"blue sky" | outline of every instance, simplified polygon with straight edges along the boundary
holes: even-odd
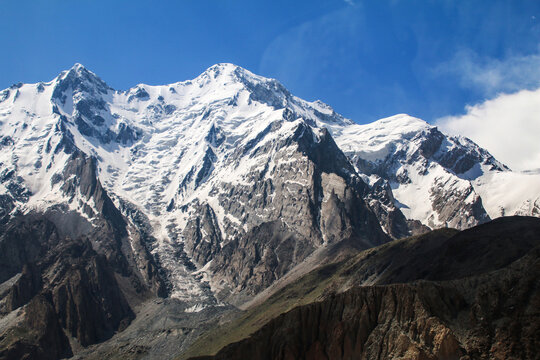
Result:
[[[114,88],[126,89],[139,83],[162,84],[191,79],[216,62],[232,62],[261,75],[277,78],[294,94],[308,100],[320,99],[361,124],[398,113],[408,113],[432,122],[441,117],[466,113],[465,106],[480,103],[504,93],[514,93],[524,89],[533,90],[540,86],[540,1],[517,0],[499,1],[410,0],[376,1],[344,0],[274,1],[192,0],[181,1],[19,0],[0,0],[0,31],[3,51],[0,57],[0,89],[18,82],[35,82],[49,80],[76,62],[82,63]]]

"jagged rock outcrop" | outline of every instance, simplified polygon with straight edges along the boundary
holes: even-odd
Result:
[[[58,318],[50,299],[43,295],[38,295],[26,306],[25,313],[21,322],[18,326],[4,330],[0,336],[0,359],[6,360],[25,359],[38,359],[53,360],[71,356],[72,353],[68,338],[64,333],[59,323]]]
[[[194,261],[199,264],[203,265],[207,263],[217,255],[221,249],[221,245],[222,241],[220,228],[215,213],[207,203],[199,207],[195,214],[188,222],[183,232],[183,237],[185,240],[184,248],[188,254],[192,255]]]
[[[82,211],[83,216],[64,205],[50,207],[45,213],[34,213],[14,217],[3,227],[0,236],[0,254],[2,290],[0,294],[0,311],[7,317],[19,312],[24,320],[12,322],[10,326],[2,330],[4,340],[1,346],[2,358],[11,359],[27,356],[55,359],[71,353],[72,349],[66,337],[65,332],[82,346],[87,346],[110,338],[115,332],[123,330],[135,316],[126,297],[128,293],[131,303],[136,304],[151,294],[149,289],[162,286],[160,278],[153,273],[154,264],[143,244],[137,245],[137,238],[128,239],[128,225],[103,188],[97,178],[95,163],[83,154],[76,151],[71,153],[62,174],[63,179],[61,189],[69,204],[76,204]],[[47,344],[55,348],[49,351]],[[146,267],[139,266],[146,261]]]
[[[291,230],[283,223],[279,221],[263,223],[254,228],[241,238],[227,243],[222,250],[215,258],[211,268],[216,279],[220,279],[232,289],[224,289],[234,293],[244,292],[252,296],[264,289],[288,272],[293,266],[299,263],[316,248],[310,240]],[[229,294],[218,294],[223,297]]]
[[[366,201],[377,217],[382,227],[387,234],[394,238],[403,238],[412,235],[428,232],[430,229],[420,224],[416,225],[414,220],[407,220],[403,214],[396,205],[396,201],[393,195],[388,181],[380,178],[367,189],[365,193]]]
[[[6,314],[26,304],[39,292],[42,287],[42,281],[40,269],[33,263],[25,263],[19,276],[15,275],[14,278],[16,278],[12,286],[8,288],[6,294],[0,294],[0,298],[2,298],[0,305],[0,312]]]
[[[4,282],[23,270],[23,267],[27,264],[35,262],[38,258],[47,252],[49,248],[55,246],[60,240],[56,227],[49,221],[42,219],[34,221],[25,221],[20,218],[18,220],[3,229],[0,239],[0,281]]]

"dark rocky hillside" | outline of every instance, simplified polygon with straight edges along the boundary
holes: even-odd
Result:
[[[4,228],[0,238],[0,256],[2,283],[0,290],[0,313],[10,321],[10,326],[0,327],[0,359],[57,359],[72,354],[72,344],[76,342],[80,346],[86,346],[109,339],[113,334],[126,328],[135,316],[131,306],[152,295],[151,284],[144,283],[144,277],[130,265],[130,261],[115,239],[114,232],[106,230],[73,239],[62,234],[54,224],[42,215],[29,215],[18,219]],[[92,243],[99,243],[107,249],[108,257],[94,250]]]
[[[540,219],[515,217],[501,219],[461,232],[445,230],[431,233],[422,237],[397,241],[363,252],[351,260],[317,270],[285,289],[254,311],[268,310],[273,304],[280,303],[283,307],[295,292],[299,298],[308,297],[310,292],[318,292],[317,301],[297,307],[276,317],[246,339],[226,346],[214,356],[200,357],[196,359],[364,359],[385,358],[408,359],[536,359],[540,332],[540,285],[538,280],[540,273]],[[363,284],[362,275],[367,273],[373,283],[386,285],[357,286]],[[235,324],[245,327],[246,319]]]

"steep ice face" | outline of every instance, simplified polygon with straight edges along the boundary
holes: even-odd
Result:
[[[540,216],[540,174],[536,173],[526,172],[502,171],[503,172],[485,170],[483,174],[472,181],[475,191],[480,195],[483,200],[483,205],[491,218],[514,215],[533,216]]]
[[[0,104],[0,124],[2,137],[0,159],[3,185],[5,194],[10,196],[18,203],[18,207],[25,207],[30,199],[31,206],[41,206],[38,202],[55,203],[60,201],[58,191],[52,191],[55,185],[53,179],[54,175],[63,169],[62,165],[67,159],[67,154],[59,150],[65,141],[62,131],[62,125],[58,115],[54,113],[52,104],[50,100],[55,88],[55,81],[47,83],[31,84],[20,84],[3,91],[7,95]],[[15,189],[15,183],[20,189]]]

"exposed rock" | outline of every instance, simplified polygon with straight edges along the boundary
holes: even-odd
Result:
[[[40,270],[32,263],[26,263],[23,267],[21,275],[8,291],[8,293],[4,296],[0,295],[3,299],[2,300],[3,306],[0,306],[2,312],[8,313],[26,304],[39,292],[42,287],[42,282]]]
[[[387,180],[380,178],[375,183],[370,186],[370,189],[366,191],[366,200],[370,207],[374,212],[379,220],[381,226],[387,234],[394,238],[403,238],[412,235],[428,232],[430,229],[420,224],[417,227],[412,221],[408,221],[403,214],[395,204],[396,203],[390,186]]]
[[[313,251],[315,247],[311,240],[293,232],[285,225],[280,220],[259,225],[248,232],[245,236],[227,243],[215,258],[211,268],[216,280],[221,280],[233,289],[229,290],[234,294],[242,292],[249,296],[253,296],[268,286],[274,281],[281,277]],[[222,296],[229,294],[218,294]]]
[[[64,328],[84,346],[109,338],[114,332],[123,330],[133,318],[133,313],[120,290],[113,271],[107,263],[104,257],[96,254],[90,247],[89,243],[84,244],[71,244],[61,250],[59,257],[49,260],[54,261],[50,266],[54,271],[54,275],[48,279],[46,287],[51,294],[53,303],[61,325]]]
[[[198,359],[329,359],[333,360],[344,359],[399,358],[420,359],[459,359],[464,352],[455,336],[442,320],[432,312],[431,308],[437,308],[437,315],[443,314],[451,318],[464,306],[464,299],[457,294],[448,294],[437,286],[425,285],[412,288],[407,285],[400,286],[378,287],[351,290],[343,294],[333,296],[322,302],[300,307],[280,316],[244,341],[226,347],[213,357],[204,357]]]
[[[193,260],[202,266],[215,257],[217,253],[221,250],[221,244],[222,242],[221,233],[215,213],[208,204],[198,205],[194,216],[189,220],[183,231],[183,236],[185,240],[185,244],[184,248],[187,253],[192,256]]]
[[[46,253],[48,249],[54,246],[59,242],[59,238],[57,230],[51,222],[44,219],[27,219],[19,218],[7,227],[0,236],[0,282],[4,282],[16,274],[22,271],[25,264],[33,263]]]
[[[214,213],[209,204],[191,206],[192,215],[183,233],[186,251],[202,266],[213,260],[210,270],[213,284],[225,283],[224,290],[220,296],[228,296],[230,291],[239,299],[255,295],[301,262],[316,249],[324,245],[349,240],[357,243],[357,248],[366,248],[386,242],[390,239],[384,234],[375,215],[362,198],[367,188],[326,130],[316,134],[306,123],[300,123],[291,136],[258,148],[248,143],[250,156],[272,156],[276,165],[270,169],[270,165],[251,171],[247,180],[253,185],[222,183],[212,189],[210,193],[217,193],[220,204],[227,213],[241,221],[243,226],[232,223],[219,225]],[[222,238],[224,245],[218,246]]]
[[[35,296],[25,309],[24,322],[19,326],[4,330],[0,336],[0,359],[5,360],[28,359],[34,359],[55,360],[61,358],[68,357],[72,355],[70,344],[59,323],[57,315],[48,297],[44,295]]]
[[[123,330],[135,316],[125,295],[130,296],[130,302],[135,304],[150,295],[148,289],[162,282],[155,273],[155,266],[150,255],[135,231],[129,240],[126,222],[97,179],[95,162],[78,151],[72,153],[63,173],[62,192],[73,201],[92,204],[83,206],[87,218],[66,209],[60,205],[51,207],[43,214],[34,213],[13,218],[4,228],[0,238],[0,246],[3,250],[0,259],[7,266],[2,266],[1,280],[6,284],[8,279],[14,279],[6,291],[1,291],[0,308],[4,314],[22,309],[28,321],[2,330],[7,341],[1,347],[8,358],[22,354],[39,358],[58,358],[63,354],[72,352],[69,343],[65,345],[66,340],[64,331],[82,346],[87,346],[110,338],[115,332]],[[43,344],[47,343],[55,348],[50,352]]]
[[[11,328],[3,329],[7,334],[18,331],[38,335],[20,338],[24,347],[31,346],[29,352],[40,358],[50,351],[50,358],[55,359],[70,349],[69,345],[64,344],[65,340],[64,330],[84,346],[108,339],[115,331],[121,331],[130,322],[134,315],[124,296],[116,279],[116,275],[104,256],[96,254],[88,240],[72,240],[68,238],[59,238],[55,235],[44,239],[48,241],[41,244],[40,251],[30,259],[30,253],[24,253],[28,262],[23,266],[22,274],[2,297],[3,309],[5,313],[21,308],[26,315],[26,323],[19,326],[19,330]],[[32,232],[46,226],[52,229],[50,234],[57,234],[52,223],[42,220],[27,221],[25,227],[19,227],[20,241],[31,236]],[[7,344],[7,351],[12,348],[19,348],[19,345]],[[13,236],[12,232],[2,237]],[[54,347],[51,351],[47,346]]]

